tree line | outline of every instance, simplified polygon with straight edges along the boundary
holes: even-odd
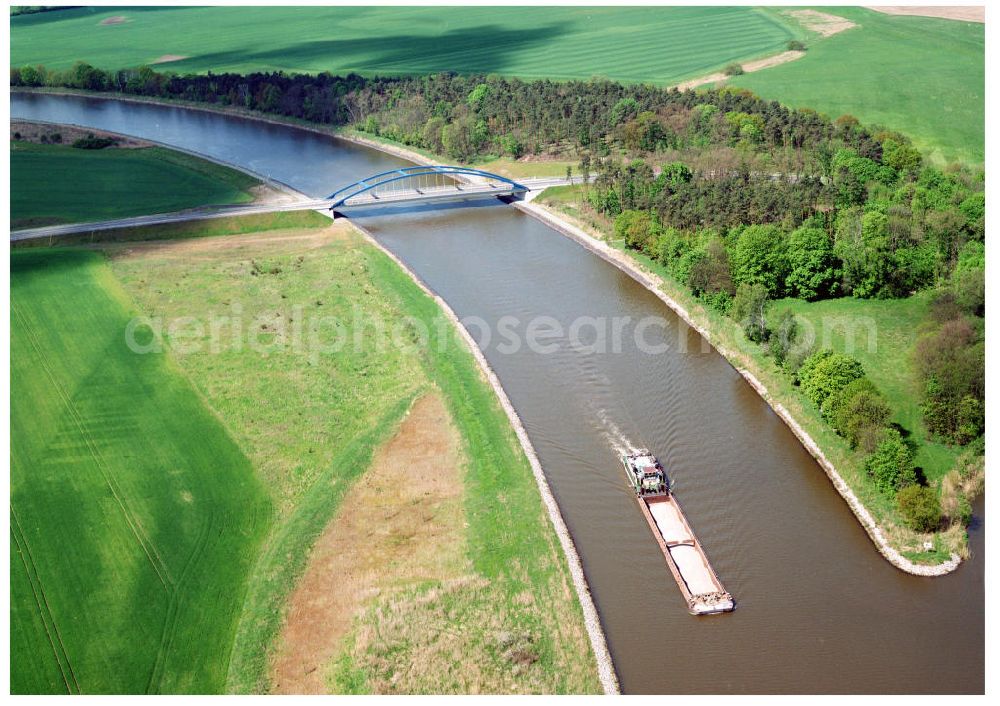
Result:
[[[880,491],[899,494],[911,517],[927,504],[914,481],[912,451],[889,423],[888,405],[857,362],[827,351],[797,351],[795,319],[783,314],[769,321],[767,301],[787,297],[815,300],[835,297],[896,298],[935,288],[934,305],[914,354],[925,424],[930,432],[948,443],[967,444],[982,437],[984,426],[983,348],[985,195],[983,170],[929,166],[907,136],[844,116],[833,119],[806,108],[793,109],[736,88],[681,91],[643,84],[625,85],[602,79],[560,82],[448,73],[409,77],[372,77],[272,72],[179,75],[146,67],[105,71],[80,62],[64,72],[29,66],[11,69],[11,86],[57,86],[218,104],[355,129],[462,161],[501,156],[547,155],[570,161],[597,178],[583,189],[582,199],[593,212],[608,219],[625,245],[650,257],[714,309],[739,321],[748,339],[764,346],[798,383],[835,430],[867,454],[866,468]],[[933,522],[925,518],[911,521],[924,530]]]

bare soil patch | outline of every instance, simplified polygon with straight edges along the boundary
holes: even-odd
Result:
[[[867,8],[884,14],[929,17],[981,23],[985,23],[985,6],[867,6]]]
[[[748,62],[742,65],[744,72],[749,73],[772,67],[798,59],[805,55],[804,51],[791,50],[779,54]],[[677,88],[682,91],[697,87],[702,85],[720,82],[729,78],[724,72],[719,72],[689,80],[678,84]]]
[[[787,12],[787,15],[797,20],[807,29],[818,33],[824,37],[828,37],[856,26],[854,22],[842,17],[814,10],[795,10]]]
[[[183,60],[190,57],[188,55],[164,54],[150,62],[152,64],[159,64],[166,63]]]
[[[430,392],[416,402],[395,436],[377,452],[371,466],[344,498],[341,510],[314,545],[306,570],[293,591],[272,668],[272,690],[282,694],[326,693],[326,668],[368,600],[385,591],[429,580],[453,580],[471,571],[464,553],[462,455],[460,437],[439,394]]]
[[[118,15],[116,16],[108,17],[101,21],[99,24],[104,26],[121,24],[129,21],[127,17],[122,15]]]
[[[107,149],[120,148],[129,149],[151,147],[152,143],[128,136],[96,129],[78,127],[61,124],[39,123],[20,120],[10,120],[10,139],[37,143],[41,143],[44,136],[48,143],[53,143],[52,136],[58,134],[61,140],[58,144],[70,145],[74,141],[91,135],[109,138],[117,141]],[[19,137],[14,136],[19,133]]]
[[[99,246],[115,259],[145,258],[153,255],[167,259],[236,259],[273,251],[287,251],[292,245],[296,251],[304,252],[317,249],[338,241],[342,241],[358,237],[348,223],[333,223],[328,227],[313,230],[299,229],[275,230],[249,234],[135,242],[124,244],[106,244]]]

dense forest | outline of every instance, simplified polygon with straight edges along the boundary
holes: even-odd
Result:
[[[933,289],[931,309],[912,356],[926,429],[944,443],[968,446],[972,455],[981,457],[984,428],[985,203],[983,170],[955,165],[944,169],[927,164],[905,134],[862,124],[849,115],[833,119],[808,109],[792,109],[737,88],[684,91],[595,79],[583,82],[524,81],[494,76],[442,74],[420,77],[374,78],[274,73],[185,75],[157,72],[148,67],[108,72],[80,63],[64,73],[29,66],[11,70],[11,86],[58,86],[219,104],[338,126],[351,126],[366,133],[467,162],[488,156],[559,158],[596,177],[581,194],[588,208],[610,221],[625,244],[657,261],[709,306],[740,323],[748,339],[764,347],[840,435],[865,454],[864,466],[876,487],[894,499],[912,529],[929,532],[943,523],[939,496],[915,472],[913,446],[889,420],[893,411],[857,361],[846,355],[796,346],[796,320],[786,313],[768,321],[768,301],[786,296],[810,300],[838,297],[898,298]],[[968,513],[968,501],[960,497],[944,509],[949,520]]]

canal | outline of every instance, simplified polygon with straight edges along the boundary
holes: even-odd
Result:
[[[351,214],[449,303],[481,345],[525,425],[579,551],[624,693],[760,693],[983,692],[984,680],[983,501],[978,501],[971,538],[972,558],[946,578],[916,578],[891,567],[880,555],[815,461],[740,375],[654,296],[627,275],[530,216],[494,200],[446,206],[401,208]],[[359,178],[404,164],[397,158],[326,136],[289,127],[180,108],[79,97],[13,94],[11,117],[71,123],[157,140],[247,168],[318,197]],[[659,455],[675,480],[677,495],[722,581],[738,601],[735,613],[705,618],[689,616],[675,584],[627,486],[617,457],[620,448],[645,445]],[[536,345],[526,344],[531,325]]]

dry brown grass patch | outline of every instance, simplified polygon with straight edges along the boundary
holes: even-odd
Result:
[[[856,26],[854,22],[842,17],[814,10],[796,10],[785,13],[795,19],[807,29],[816,32],[824,37],[828,37]]]
[[[183,60],[190,57],[187,55],[169,54],[165,54],[158,57],[151,62],[151,64],[159,64],[173,62]]]
[[[291,246],[298,252],[309,252],[323,247],[333,242],[358,238],[348,224],[331,222],[331,226],[318,229],[284,229],[239,235],[215,236],[211,237],[133,242],[125,244],[103,244],[101,249],[106,251],[112,259],[148,258],[152,256],[168,260],[188,259],[211,260],[217,259],[228,261],[244,257],[248,258],[272,252],[279,253],[287,252]]]
[[[126,22],[131,21],[125,16],[121,15],[117,15],[106,18],[98,23],[100,26],[106,26],[122,24]]]
[[[458,434],[438,393],[430,393],[418,400],[392,440],[377,453],[371,467],[345,497],[339,513],[314,546],[306,571],[293,592],[271,672],[274,693],[325,693],[325,669],[367,600],[395,587],[431,580],[451,580],[469,571],[464,545],[461,469],[464,463]]]
[[[963,21],[985,23],[985,6],[867,6],[867,8],[884,14],[928,17]]]

